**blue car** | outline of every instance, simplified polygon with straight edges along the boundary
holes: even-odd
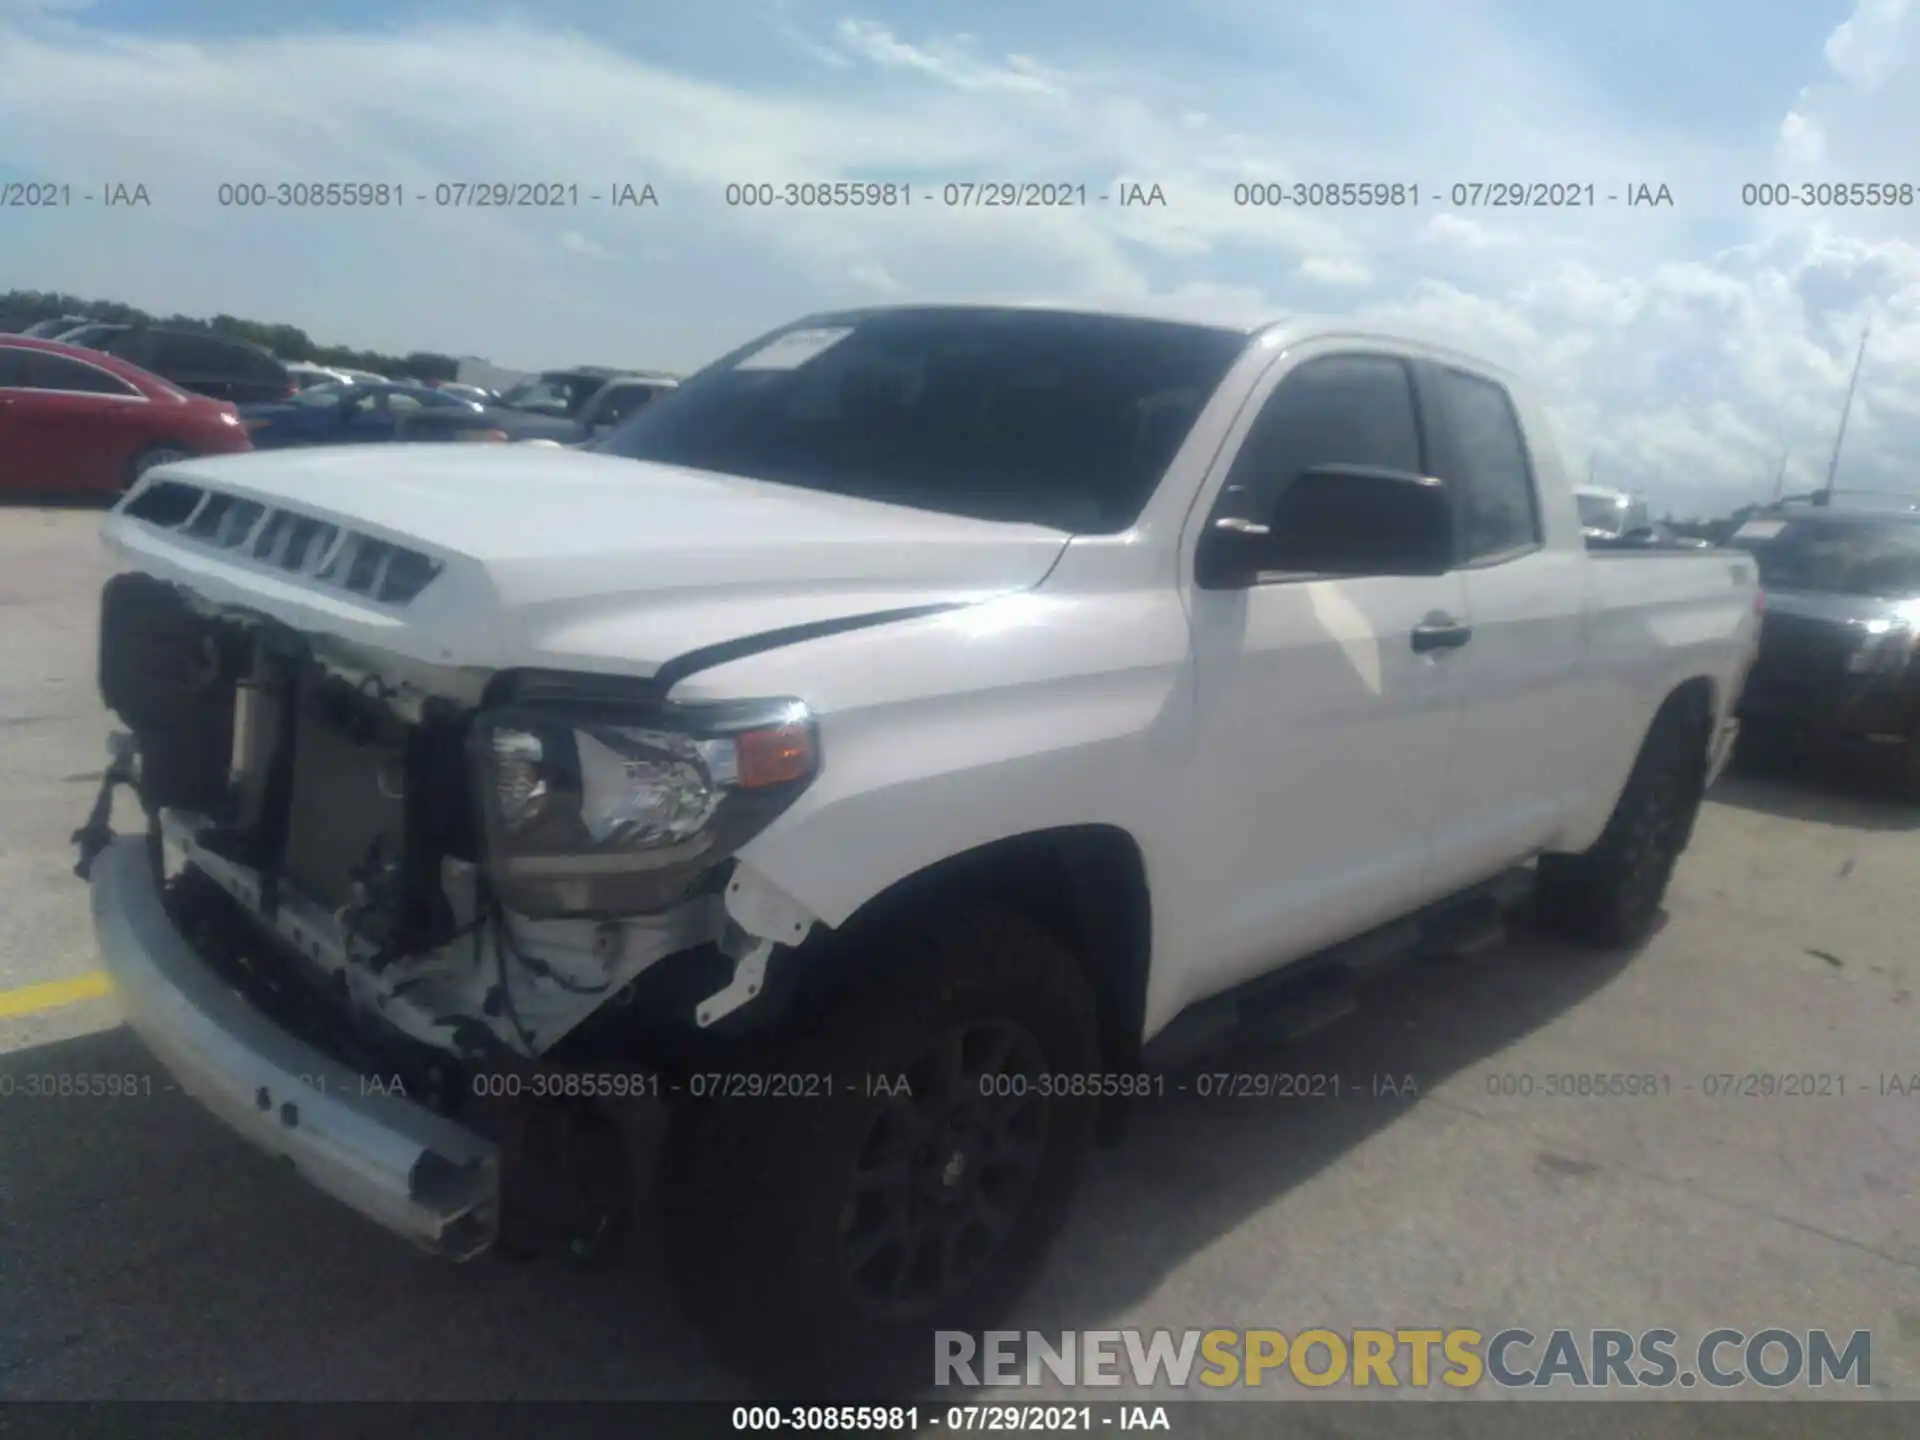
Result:
[[[425,441],[505,441],[508,437],[482,406],[424,385],[385,383],[315,385],[282,402],[242,405],[238,410],[255,448],[263,450],[294,446]]]

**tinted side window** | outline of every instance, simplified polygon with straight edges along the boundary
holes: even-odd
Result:
[[[235,345],[228,348],[232,356],[231,363],[239,374],[268,383],[291,383],[291,378],[282,362],[272,355],[251,346]]]
[[[1422,452],[1410,372],[1404,363],[1390,357],[1353,355],[1310,360],[1285,377],[1267,399],[1230,470],[1221,512],[1264,521],[1282,491],[1304,471],[1325,464],[1345,464],[1423,473]]]
[[[102,334],[89,348],[97,348],[141,366],[150,366],[154,360],[155,338],[150,332],[138,330],[119,330]],[[72,342],[87,345],[86,340]]]
[[[159,337],[157,364],[196,373],[229,372],[236,368],[231,348],[210,337],[184,334],[167,334]]]
[[[21,368],[20,357],[24,352],[9,346],[0,346],[0,387],[12,387],[20,384],[19,376]]]
[[[20,378],[13,383],[31,389],[117,395],[134,395],[138,393],[115,377],[99,369],[56,355],[29,352],[20,357]]]
[[[615,388],[604,399],[595,418],[598,423],[609,424],[624,418],[651,400],[654,393],[652,386],[634,385]]]
[[[1441,370],[1439,383],[1453,435],[1456,473],[1442,476],[1454,491],[1462,560],[1473,561],[1538,545],[1542,539],[1532,472],[1516,413],[1504,386],[1455,370]]]

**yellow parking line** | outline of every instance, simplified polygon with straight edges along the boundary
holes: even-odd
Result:
[[[94,971],[72,979],[52,982],[0,992],[0,1019],[23,1016],[105,996],[112,992],[105,972]]]

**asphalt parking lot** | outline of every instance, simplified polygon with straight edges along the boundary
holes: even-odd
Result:
[[[1841,777],[1734,777],[1711,797],[1655,938],[1637,953],[1593,957],[1530,938],[1400,977],[1372,1005],[1292,1051],[1233,1055],[1211,1068],[1341,1074],[1340,1100],[1222,1102],[1190,1094],[1143,1105],[1124,1144],[1101,1154],[1065,1238],[1014,1324],[1029,1328],[1561,1327],[1872,1331],[1872,1392],[1920,1399],[1920,1093],[1879,1093],[1920,1070],[1920,808],[1893,806]],[[85,897],[67,840],[93,798],[107,722],[94,696],[93,613],[105,563],[94,536],[98,512],[0,509],[0,1071],[15,1082],[0,1103],[0,1394],[24,1398],[470,1399],[730,1396],[730,1380],[687,1334],[650,1259],[601,1277],[484,1261],[458,1268],[416,1256],[247,1149],[168,1086],[87,979],[95,970]],[[1503,1079],[1571,1072],[1665,1075],[1665,1095],[1551,1099]],[[152,1093],[121,1099],[23,1098],[23,1077],[60,1073],[152,1076]],[[1844,1097],[1708,1096],[1708,1075],[1844,1076]]]

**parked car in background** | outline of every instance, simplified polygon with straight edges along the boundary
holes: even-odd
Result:
[[[1645,504],[1626,492],[1606,487],[1582,485],[1575,487],[1574,494],[1584,533],[1588,540],[1619,540],[1631,532],[1649,526],[1651,522]]]
[[[481,406],[431,387],[387,382],[379,384],[321,385],[302,390],[283,403],[241,406],[240,416],[256,448],[266,450],[295,446],[428,441],[505,441],[509,436],[489,420]]]
[[[456,381],[437,382],[434,388],[444,393],[482,405],[498,405],[501,398],[497,392],[480,386],[464,384]]]
[[[194,456],[232,453],[252,448],[233,404],[192,394],[114,356],[24,336],[0,336],[0,493],[118,494],[153,466]]]
[[[639,376],[642,389],[611,388],[628,378],[617,373],[607,378],[582,376],[579,372],[568,372],[568,381],[512,387],[507,393],[483,403],[489,420],[515,441],[541,440],[576,448],[610,429],[613,421],[652,397],[661,380]],[[576,401],[569,388],[577,382],[585,397]]]
[[[589,444],[603,436],[617,424],[677,386],[678,380],[659,376],[633,375],[608,380],[588,401],[574,419],[582,435],[576,444]]]
[[[112,354],[194,393],[242,404],[273,401],[291,396],[298,389],[286,365],[264,348],[236,338],[211,333],[122,324],[97,323],[82,326],[58,336],[60,342]]]
[[[387,376],[374,372],[342,367],[333,367],[348,383],[361,384],[385,384],[396,383]]]
[[[497,403],[488,412],[514,440],[545,440],[572,448],[586,448],[607,434],[619,423],[677,386],[677,379],[649,374],[619,375],[600,383],[571,414],[555,408]]]
[[[289,373],[297,387],[303,390],[317,385],[354,383],[345,371],[301,362],[284,362]]]
[[[1719,762],[1756,630],[1754,561],[1742,554],[1591,554],[1541,406],[1514,379],[1466,354],[1353,323],[925,305],[814,316],[740,347],[582,453],[527,446],[314,453],[188,464],[149,478],[102,526],[121,571],[103,590],[96,675],[126,730],[79,841],[101,953],[131,1026],[201,1104],[296,1173],[425,1248],[462,1260],[492,1246],[604,1262],[657,1186],[669,1276],[715,1344],[777,1391],[856,1392],[871,1378],[923,1383],[930,1332],[985,1329],[1016,1300],[1066,1216],[1110,1101],[1151,1094],[1227,1037],[1292,1035],[1350,1009],[1388,963],[1499,939],[1505,906],[1531,887],[1540,920],[1587,945],[1624,948],[1646,937]],[[116,840],[104,822],[136,760],[146,827]],[[297,1225],[312,1211],[264,1171],[250,1203]],[[1202,1205],[1213,1178],[1190,1167],[1167,1203]],[[228,1184],[214,1161],[176,1175],[185,1187]],[[255,1237],[206,1236],[238,1268]]]
[[[1677,533],[1669,524],[1657,521],[1650,521],[1616,534],[1607,529],[1584,528],[1584,539],[1590,549],[1697,550],[1714,548],[1710,541]]]
[[[502,394],[500,403],[509,408],[547,417],[576,421],[591,400],[611,381],[617,379],[644,380],[656,384],[676,380],[672,376],[647,372],[628,371],[596,366],[580,366],[544,371],[532,379],[511,387]]]
[[[39,321],[19,332],[20,337],[52,339],[78,327],[93,323],[90,317],[80,316],[62,316]]]
[[[1836,504],[1786,505],[1750,517],[1728,543],[1755,556],[1766,601],[1759,655],[1741,701],[1740,712],[1747,753],[1764,759],[1803,746],[1875,751],[1890,757],[1908,794],[1920,800],[1920,510]]]

